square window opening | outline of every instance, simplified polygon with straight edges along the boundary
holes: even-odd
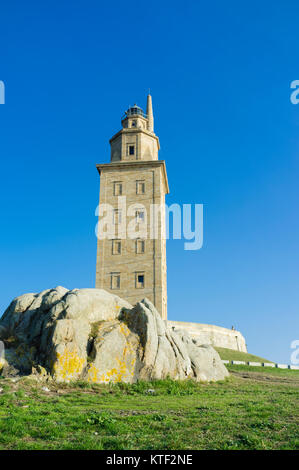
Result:
[[[145,182],[143,181],[136,181],[136,193],[139,194],[144,194],[145,192]]]
[[[145,252],[145,240],[143,240],[137,239],[136,242],[136,252],[137,254],[141,254]]]
[[[139,210],[135,212],[136,223],[143,223],[145,220],[145,215],[144,211]]]
[[[122,183],[120,182],[115,182],[114,185],[114,194],[115,196],[119,196],[122,195]]]
[[[114,255],[121,254],[121,240],[112,240],[112,254]]]
[[[145,278],[144,273],[136,273],[136,288],[144,288],[145,284]]]
[[[111,289],[120,289],[120,274],[112,274],[111,277]]]
[[[117,209],[114,209],[113,218],[113,223],[116,224],[120,224],[121,222],[121,211]]]

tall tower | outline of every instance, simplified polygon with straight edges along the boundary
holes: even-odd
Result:
[[[165,162],[158,159],[158,152],[160,148],[159,140],[154,131],[154,124],[152,104],[152,98],[148,94],[147,101],[147,110],[146,115],[141,108],[135,105],[127,110],[121,121],[122,129],[111,138],[111,163],[96,165],[100,175],[100,214],[103,206],[109,204],[112,215],[106,219],[111,221],[112,233],[109,237],[103,235],[104,231],[100,216],[98,238],[96,278],[96,287],[104,289],[121,297],[134,304],[146,297],[155,305],[163,319],[167,319],[166,241],[165,232],[165,195],[169,192]]]

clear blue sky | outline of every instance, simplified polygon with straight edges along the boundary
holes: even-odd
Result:
[[[148,87],[152,92],[155,116],[155,129],[161,144],[160,158],[166,160],[171,193],[167,203],[204,203],[204,247],[198,251],[184,251],[182,241],[168,241],[168,310],[170,319],[215,324],[240,329],[246,337],[249,351],[277,361],[290,362],[290,341],[299,338],[299,249],[298,189],[299,171],[299,107],[290,103],[290,82],[299,78],[298,1],[170,1],[132,2],[70,1],[13,1],[1,3],[0,20],[1,57],[0,77],[6,84],[6,104],[0,106],[0,153],[1,157],[0,308],[1,313],[15,296],[60,285],[70,288],[93,287],[95,282],[96,244],[94,212],[98,202],[99,180],[95,164],[109,161],[109,138],[120,129],[120,119],[124,110],[135,101],[144,108]]]

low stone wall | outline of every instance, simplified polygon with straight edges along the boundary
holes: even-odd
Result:
[[[247,349],[245,339],[242,334],[238,331],[217,326],[213,325],[204,324],[188,322],[174,321],[167,321],[169,327],[174,327],[186,330],[193,338],[199,340],[203,344],[210,344],[213,346],[226,348],[243,352],[247,352]]]

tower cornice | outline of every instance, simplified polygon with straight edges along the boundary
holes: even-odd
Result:
[[[159,151],[160,149],[160,144],[158,136],[157,136],[152,132],[149,131],[145,129],[137,128],[123,128],[115,134],[113,135],[109,141],[110,144],[119,136],[123,134],[145,134],[154,139],[157,141],[158,149]]]
[[[113,162],[105,164],[97,164],[96,167],[100,175],[103,171],[111,169],[120,170],[124,168],[136,167],[140,168],[161,167],[162,169],[166,192],[164,193],[169,194],[169,189],[165,160],[152,160],[148,161],[144,160],[145,161],[131,161],[123,162],[125,161],[117,162]]]

